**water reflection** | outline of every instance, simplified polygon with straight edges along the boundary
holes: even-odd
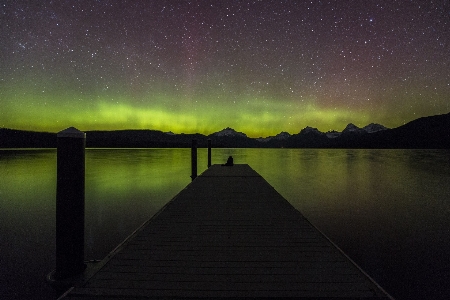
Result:
[[[190,182],[189,173],[189,166],[190,152],[186,149],[116,149],[112,150],[104,149],[88,149],[86,157],[86,202],[87,254],[90,258],[102,258],[111,250],[111,244],[117,244],[158,210]],[[97,239],[100,235],[104,239]]]
[[[233,156],[235,163],[248,163],[311,221],[324,232],[383,286],[398,299],[445,298],[450,295],[447,283],[450,279],[449,236],[450,230],[450,151],[442,150],[264,149],[213,149],[212,163],[225,163],[228,156]],[[130,233],[157,211],[190,182],[190,149],[88,149],[86,153],[86,259],[102,258]],[[42,279],[54,265],[54,226],[56,179],[56,150],[0,150],[0,227],[2,261],[0,259],[1,279],[0,295],[48,295],[48,290]],[[206,169],[207,159],[206,149],[198,149],[199,173]]]
[[[398,299],[407,299],[440,298],[445,299],[450,295],[450,291],[445,281],[450,279],[450,260],[448,254],[450,247],[448,236],[450,228],[450,175],[448,151],[422,150],[293,150],[283,153],[287,156],[275,156],[271,158],[273,164],[282,168],[282,172],[270,171],[271,165],[255,165],[260,173],[265,175],[266,179],[317,226],[329,236],[380,283],[391,291]],[[288,165],[295,164],[294,170]]]
[[[5,299],[9,297],[19,299],[29,295],[50,295],[54,292],[43,281],[43,276],[55,262],[53,251],[55,244],[55,234],[54,223],[55,209],[53,203],[56,196],[56,150],[0,150],[0,245],[0,296]]]

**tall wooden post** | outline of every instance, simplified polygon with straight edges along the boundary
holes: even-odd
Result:
[[[191,175],[191,179],[194,180],[197,176],[197,140],[195,139],[192,140],[191,155],[191,171],[192,169]]]
[[[84,263],[84,248],[85,194],[85,147],[86,137],[85,133],[75,128],[71,127],[62,131],[57,134],[57,177],[56,210],[56,268],[54,276],[56,280],[61,279],[68,278],[83,272],[86,267]]]
[[[211,139],[208,139],[208,168],[211,167]]]

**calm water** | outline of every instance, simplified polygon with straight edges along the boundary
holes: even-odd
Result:
[[[327,235],[396,299],[446,299],[450,297],[450,240],[450,150],[363,150],[213,149],[213,163],[223,163],[229,155],[233,155],[235,163],[248,163],[323,232]],[[0,150],[0,299],[51,299],[54,295],[43,279],[54,268],[56,173],[56,149],[44,150]],[[86,259],[101,259],[190,182],[190,149],[87,149],[86,157]],[[206,169],[206,149],[199,149],[199,173]]]

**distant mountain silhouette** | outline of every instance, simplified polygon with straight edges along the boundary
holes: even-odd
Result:
[[[198,134],[180,134],[176,135],[172,133],[165,133],[161,131],[151,130],[120,130],[116,131],[86,131],[86,147],[113,148],[123,148],[127,147],[132,148],[143,148],[166,147],[189,147],[194,139],[202,140],[206,139],[204,135]]]
[[[55,133],[39,132],[10,129],[4,128],[0,128],[0,148],[52,148],[56,147],[57,138]]]
[[[359,148],[395,148],[438,149],[450,149],[450,113],[446,114],[420,118],[399,127],[392,129],[383,131],[375,132],[369,135],[361,137],[355,141]],[[340,147],[346,147],[347,145],[341,143]]]
[[[206,147],[208,138],[212,140],[213,147],[236,148],[319,148],[399,148],[450,149],[450,113],[446,114],[419,118],[397,128],[389,129],[379,124],[370,124],[362,128],[350,124],[341,132],[336,131],[324,133],[315,128],[309,127],[304,128],[297,134],[291,135],[285,131],[275,136],[264,138],[249,138],[246,134],[238,132],[231,128],[227,128],[207,136],[202,134],[175,134],[171,132],[165,133],[161,131],[151,130],[86,131],[86,147],[100,147],[117,148],[128,147],[132,148],[175,147],[190,147],[193,138],[198,140],[198,147]],[[56,133],[37,132],[0,128],[0,148],[29,148],[33,147],[40,148],[45,147],[52,148],[56,147]]]
[[[236,137],[247,138],[247,135],[241,132],[238,132],[231,128],[228,127],[218,132],[212,134],[209,136],[218,137],[225,137],[223,136],[230,137]]]

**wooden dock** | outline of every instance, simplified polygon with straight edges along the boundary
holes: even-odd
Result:
[[[253,169],[247,165],[235,165],[231,167],[213,165],[190,184],[154,216],[102,261],[94,274],[79,286],[69,290],[62,298],[67,299],[81,298],[88,299],[135,299],[158,298],[238,297],[355,298],[392,298],[310,223]]]

